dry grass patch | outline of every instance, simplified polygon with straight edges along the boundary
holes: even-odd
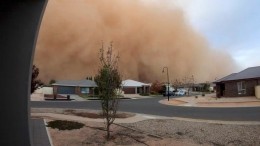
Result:
[[[65,109],[64,114],[73,115],[77,116],[90,118],[97,119],[101,119],[105,118],[102,112],[87,112],[72,110],[66,110]],[[118,112],[115,116],[115,118],[127,118],[135,116],[136,115],[132,113]]]

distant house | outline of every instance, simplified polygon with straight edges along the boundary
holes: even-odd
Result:
[[[216,88],[216,87],[215,83],[211,83],[207,82],[209,83],[201,83],[193,84],[192,87],[192,91],[201,92],[210,91],[211,92],[215,92]]]
[[[240,72],[231,74],[216,81],[215,80],[216,86],[216,93],[217,97],[232,97],[251,96],[255,96],[255,86],[260,85],[260,66],[256,67],[251,67],[244,70]]]
[[[122,82],[122,89],[124,92],[124,94],[137,94],[146,93],[150,93],[150,86],[152,85],[144,83],[132,80],[125,80],[123,81]]]
[[[71,80],[64,80],[62,81],[57,81],[56,83],[52,84],[53,88],[53,94],[78,94],[76,95],[85,94],[93,94],[94,92],[94,88],[97,87],[96,83],[94,81],[90,80],[77,80],[79,81]]]
[[[164,84],[165,90],[165,92],[168,92],[168,88],[170,92],[176,91],[175,90],[175,89],[172,84],[167,85],[169,84],[167,83]]]

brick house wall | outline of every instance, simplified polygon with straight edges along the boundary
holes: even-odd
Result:
[[[216,97],[221,97],[221,94],[220,91],[221,93],[220,88],[220,84],[218,83],[216,83]]]
[[[236,97],[251,96],[255,96],[255,86],[260,84],[259,83],[260,79],[250,79],[246,80],[242,80],[232,81],[224,82],[225,86],[224,97]],[[237,83],[243,81],[245,81],[246,89],[246,94],[238,94],[238,90]]]
[[[54,95],[57,94],[58,86],[53,86],[53,93]]]
[[[150,86],[146,86],[145,89],[146,93],[150,93]]]
[[[80,87],[75,87],[75,93],[78,95],[82,94],[81,93]]]

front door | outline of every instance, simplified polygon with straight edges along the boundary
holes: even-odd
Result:
[[[224,96],[225,94],[225,85],[226,84],[222,83],[220,85],[220,96]]]

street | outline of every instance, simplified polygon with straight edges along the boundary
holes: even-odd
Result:
[[[197,119],[213,120],[232,121],[260,121],[260,107],[251,107],[229,108],[220,108],[188,107],[172,106],[160,104],[161,103],[157,102],[167,97],[159,97],[137,99],[126,99],[120,100],[119,105],[119,111],[121,111],[137,113],[153,115],[172,117],[190,118]],[[30,101],[31,108],[60,108],[81,109],[88,109],[101,110],[100,102],[96,100],[97,101]]]

